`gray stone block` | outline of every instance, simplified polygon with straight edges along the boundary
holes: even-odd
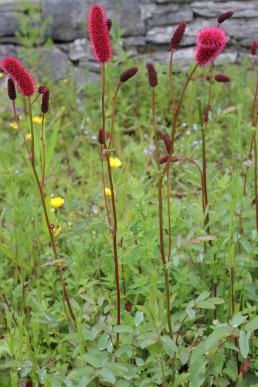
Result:
[[[204,3],[200,1],[196,1],[191,4],[194,13],[199,16],[208,17],[212,17],[216,18],[220,14],[230,10],[234,11],[235,13],[232,18],[251,18],[258,17],[258,1],[249,1],[243,2],[233,1],[229,1],[225,3],[218,4],[211,1],[206,2],[204,7]]]
[[[178,24],[183,21],[184,21],[188,22],[193,20],[193,14],[191,10],[187,10],[183,10],[178,12],[173,12],[165,14],[167,15],[156,17],[150,18],[147,23],[148,27],[159,26],[164,26],[174,24]]]
[[[84,0],[43,0],[42,7],[42,16],[43,20],[47,18],[50,14],[52,18],[46,33],[47,37],[51,37],[54,41],[67,42],[72,41],[76,39],[85,37],[86,25],[86,6]]]
[[[0,11],[0,37],[6,36],[10,36],[15,35],[15,34],[19,29],[19,23],[16,17],[10,12],[9,11],[3,12]]]
[[[10,56],[17,57],[17,51],[16,46],[8,44],[4,44],[6,45],[0,45],[0,60],[1,62],[2,58],[6,56]]]

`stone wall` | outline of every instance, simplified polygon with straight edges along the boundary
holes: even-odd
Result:
[[[73,65],[79,75],[87,62],[91,77],[99,70],[94,62],[86,40],[86,20],[89,7],[95,2],[103,5],[109,18],[116,20],[122,31],[123,46],[131,56],[141,55],[151,60],[168,60],[168,44],[177,24],[183,20],[187,21],[187,27],[180,51],[180,55],[175,56],[175,60],[185,65],[192,60],[196,34],[199,29],[209,25],[216,25],[216,18],[220,13],[230,10],[235,11],[235,15],[223,25],[229,37],[229,42],[227,48],[221,58],[226,58],[231,62],[237,62],[246,51],[248,52],[252,41],[258,38],[258,0],[230,1],[216,0],[210,1],[172,0],[38,0],[30,0],[30,3],[37,9],[39,19],[43,22],[50,14],[51,18],[44,36],[44,40],[50,37],[54,44],[50,47],[44,50],[45,62],[50,63],[52,77],[56,80],[65,78],[68,68]],[[28,20],[34,28],[40,28],[34,19],[30,20],[25,0],[0,0],[0,58],[6,55],[18,56],[21,48],[19,40],[14,34],[21,29],[15,13],[23,17],[24,21]],[[35,50],[41,51],[40,41]]]

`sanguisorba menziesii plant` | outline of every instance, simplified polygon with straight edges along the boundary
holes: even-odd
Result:
[[[109,33],[112,26],[112,21],[108,19],[101,5],[95,4],[90,9],[88,16],[88,33],[91,49],[96,61],[100,64],[101,81],[102,89],[101,101],[102,111],[102,126],[99,130],[98,141],[100,145],[100,151],[102,175],[103,192],[109,227],[112,237],[115,274],[117,309],[117,325],[121,324],[121,302],[120,279],[120,270],[118,262],[117,226],[118,222],[117,218],[116,201],[113,179],[112,169],[118,167],[122,164],[119,159],[110,156],[111,152],[115,152],[114,135],[114,124],[116,108],[117,96],[120,87],[137,73],[138,67],[133,67],[126,70],[120,75],[120,81],[119,81],[113,98],[112,115],[110,132],[106,132],[105,105],[105,64],[113,59],[113,52],[111,38]],[[106,180],[105,175],[104,160],[106,160],[106,165],[109,187],[106,187]],[[122,264],[123,284],[124,294],[125,292],[125,283],[123,266]],[[117,333],[116,340],[116,350],[119,345],[119,333]],[[109,205],[107,196],[111,196],[111,216]]]
[[[50,92],[45,86],[41,85],[38,89],[38,93],[33,102],[32,98],[36,93],[36,86],[35,81],[28,70],[24,67],[20,61],[13,57],[9,56],[3,58],[0,64],[1,69],[9,76],[7,85],[9,98],[12,102],[14,117],[16,124],[23,138],[27,154],[40,195],[42,205],[45,219],[49,233],[50,244],[52,248],[54,257],[53,263],[55,264],[62,287],[63,295],[68,307],[69,313],[73,326],[76,327],[76,320],[66,288],[62,272],[62,267],[59,262],[58,255],[54,238],[54,233],[52,225],[51,225],[46,203],[45,188],[45,184],[46,152],[44,138],[44,129],[45,115],[49,109],[49,104]],[[35,138],[38,134],[34,130],[32,111],[32,106],[42,94],[41,105],[41,110],[42,114],[40,140],[42,156],[41,154],[42,166],[36,166]],[[16,98],[17,100],[16,86],[17,86],[27,105],[29,113],[30,129],[31,147],[29,144],[28,138],[21,126],[16,107]]]

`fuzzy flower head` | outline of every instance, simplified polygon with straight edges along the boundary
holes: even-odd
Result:
[[[227,39],[225,31],[223,29],[215,27],[207,27],[200,31],[197,36],[196,41],[195,59],[199,65],[204,66],[212,63],[217,57],[224,49],[227,42]]]
[[[53,197],[55,198],[51,198],[50,203],[51,206],[56,209],[62,207],[62,206],[64,203],[64,199],[60,197]]]
[[[170,50],[174,49],[178,49],[179,46],[183,37],[185,30],[186,26],[186,22],[184,21],[182,21],[178,26],[173,35],[170,42]]]
[[[16,83],[18,88],[23,96],[25,96],[29,97],[33,95],[35,91],[35,82],[33,78],[27,69],[23,67],[23,66],[20,61],[13,57],[9,56],[10,57],[4,57],[1,62],[0,65],[3,71]]]
[[[150,87],[154,88],[158,85],[158,81],[157,74],[156,70],[153,64],[151,63],[147,63],[146,66],[148,73],[148,78]]]
[[[109,33],[109,29],[106,15],[102,7],[98,4],[94,4],[90,9],[88,17],[88,25],[89,39],[92,51],[95,58],[97,62],[102,63],[107,62],[111,60],[113,56],[113,52],[111,43],[111,39]]]

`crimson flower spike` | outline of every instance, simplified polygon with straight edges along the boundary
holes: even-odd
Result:
[[[185,30],[186,26],[186,22],[184,21],[182,21],[178,26],[173,35],[170,41],[170,50],[174,49],[178,49],[179,46],[183,37]]]
[[[100,5],[94,4],[91,8],[89,12],[88,19],[88,31],[89,39],[92,51],[95,58],[97,62],[102,63],[108,62],[112,59],[113,55],[112,45],[107,22],[107,18],[105,13],[103,9]]]
[[[207,27],[200,31],[197,36],[196,41],[195,57],[196,61],[199,65],[204,66],[212,63],[217,57],[224,49],[227,42],[227,39],[225,31],[223,29],[215,27]]]
[[[138,67],[134,67],[130,68],[124,71],[120,76],[120,82],[123,83],[125,82],[135,75],[138,71]]]
[[[49,101],[50,93],[48,89],[44,92],[44,93],[42,97],[41,110],[42,113],[44,114],[48,112],[49,106]]]
[[[23,96],[28,97],[32,96],[34,94],[35,90],[35,82],[33,78],[27,69],[22,65],[20,61],[13,57],[9,56],[10,57],[4,57],[1,62],[0,66],[5,73],[12,79],[12,81],[16,83],[18,88]]]
[[[103,128],[101,128],[99,129],[98,140],[99,144],[102,144],[100,145],[104,144],[104,137]],[[105,132],[105,138],[108,139],[110,138],[110,134],[109,132]]]
[[[254,40],[252,43],[251,48],[251,55],[254,56],[256,55],[257,47],[257,41]]]
[[[14,82],[13,81],[10,77],[8,80],[7,87],[8,91],[8,95],[9,99],[13,101],[16,100],[17,96]]]
[[[156,70],[153,64],[151,63],[147,63],[146,66],[148,73],[148,78],[150,87],[154,88],[158,85],[158,81],[157,74]]]
[[[226,83],[230,82],[231,80],[231,78],[225,75],[221,74],[216,74],[214,77],[214,78],[217,82]]]
[[[44,94],[47,90],[47,89],[44,85],[40,85],[38,88],[38,93],[40,94]]]
[[[111,19],[107,19],[106,24],[107,22],[108,31],[110,31],[112,27],[112,20]]]
[[[221,24],[226,20],[232,17],[234,13],[233,11],[228,11],[224,13],[223,13],[220,15],[219,15],[217,19],[219,25],[220,24]]]

